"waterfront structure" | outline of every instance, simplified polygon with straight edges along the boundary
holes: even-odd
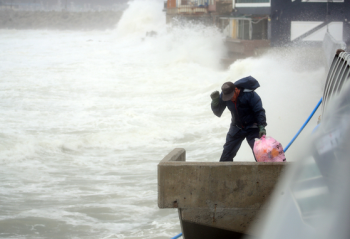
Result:
[[[323,95],[323,113],[329,101],[341,93],[344,97],[341,102],[328,108],[338,113],[328,114],[320,130],[316,127],[313,133],[323,137],[313,137],[314,142],[310,154],[293,167],[288,163],[230,162],[186,162],[185,149],[175,149],[166,156],[158,165],[158,208],[178,208],[181,229],[185,239],[204,239],[219,238],[223,239],[244,238],[264,235],[262,238],[282,238],[288,230],[295,235],[305,235],[289,237],[296,238],[310,236],[308,232],[310,227],[318,226],[320,230],[324,230],[324,223],[320,223],[319,216],[326,216],[329,221],[329,211],[335,207],[329,207],[328,197],[340,195],[335,204],[342,198],[343,204],[337,205],[338,222],[334,225],[339,225],[341,230],[348,232],[346,223],[340,223],[348,218],[341,214],[348,213],[347,209],[343,212],[343,207],[347,205],[349,194],[348,190],[344,192],[345,185],[340,187],[341,182],[348,182],[343,178],[348,176],[348,170],[343,170],[347,158],[348,152],[344,150],[349,137],[344,138],[349,130],[348,118],[349,100],[348,96],[350,75],[350,54],[339,49],[333,55],[333,60],[328,73]],[[285,170],[288,170],[289,180],[281,177]],[[279,181],[286,182],[288,185],[275,187]],[[334,120],[337,124],[329,124],[330,120]],[[257,227],[256,222],[264,223]],[[326,227],[326,233],[329,233],[329,227]],[[340,178],[338,172],[343,173]],[[265,219],[268,214],[270,219]],[[343,88],[347,89],[344,94]],[[274,199],[270,200],[272,194]]]
[[[209,239],[216,238],[225,239],[242,238],[246,235],[259,235],[259,230],[254,231],[250,230],[253,222],[266,210],[268,205],[266,203],[285,168],[289,163],[229,162],[186,162],[186,154],[184,149],[174,149],[158,164],[158,204],[159,208],[178,208],[181,229],[185,239]]]
[[[342,0],[326,1],[328,0],[215,0],[167,0],[165,8],[168,23],[175,18],[183,18],[192,20],[196,19],[214,24],[223,31],[226,37],[226,43],[231,60],[235,58],[240,58],[256,54],[258,49],[269,47],[276,47],[292,45],[301,45],[316,46],[321,44],[327,31],[337,40],[350,44],[350,11],[345,10],[350,8],[350,1]]]
[[[293,1],[287,0],[272,0],[271,5],[271,46],[282,46],[288,44],[318,44],[322,42],[327,31],[338,41],[344,41],[349,44],[350,38],[350,11],[346,10],[350,8],[350,1],[342,0],[326,1],[318,0],[312,0],[308,1],[304,0]]]

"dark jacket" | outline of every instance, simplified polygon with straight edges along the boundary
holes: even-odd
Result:
[[[260,86],[258,82],[255,78],[249,76],[239,80],[234,83],[240,90],[240,93],[235,103],[230,100],[228,101],[222,101],[222,92],[221,92],[218,106],[211,106],[213,113],[220,118],[222,114],[226,107],[231,111],[232,118],[231,121],[231,125],[235,125],[241,128],[249,128],[256,127],[259,125],[267,126],[266,120],[265,111],[262,106],[262,102],[259,96],[254,90]]]

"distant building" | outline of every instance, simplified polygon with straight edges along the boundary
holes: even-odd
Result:
[[[182,17],[192,19],[208,19],[223,31],[227,37],[227,43],[233,47],[233,52],[240,53],[247,52],[252,53],[251,51],[258,47],[275,46],[283,46],[291,44],[316,44],[321,43],[327,30],[335,39],[344,41],[350,44],[350,0],[333,0],[329,1],[325,0],[167,0],[165,7],[168,22],[175,17]]]
[[[289,44],[304,44],[321,43],[327,31],[337,40],[347,42],[349,45],[350,35],[350,1],[346,0],[334,0],[330,1],[322,0],[297,0],[293,1],[289,0],[272,0],[271,5],[271,12],[270,16],[271,20],[271,46],[279,46]]]

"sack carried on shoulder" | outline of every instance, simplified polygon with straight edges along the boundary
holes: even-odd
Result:
[[[282,145],[272,137],[267,137],[264,135],[259,139],[255,139],[254,148],[253,150],[257,161],[260,162],[282,162],[286,161]]]

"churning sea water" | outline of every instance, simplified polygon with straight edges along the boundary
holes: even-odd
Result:
[[[166,25],[162,2],[138,1],[130,3],[114,30],[104,31],[0,30],[0,237],[9,238],[169,238],[181,232],[176,209],[159,209],[157,205],[157,163],[174,148],[186,148],[188,161],[202,161],[215,162],[219,160],[230,121],[230,114],[227,110],[220,119],[213,115],[210,108],[210,92],[219,90],[223,82],[251,75],[259,81],[261,86],[256,92],[261,96],[267,115],[267,133],[286,145],[298,130],[321,97],[325,71],[322,66],[309,68],[292,49],[268,53],[259,57],[240,60],[224,70],[220,65],[220,59],[226,55],[221,33],[215,28],[192,24]],[[235,161],[254,161],[248,145],[244,141]],[[287,160],[292,161],[295,150],[292,146],[287,155]],[[157,35],[153,37],[145,36],[148,31],[156,31]],[[313,120],[305,135],[316,125]]]

